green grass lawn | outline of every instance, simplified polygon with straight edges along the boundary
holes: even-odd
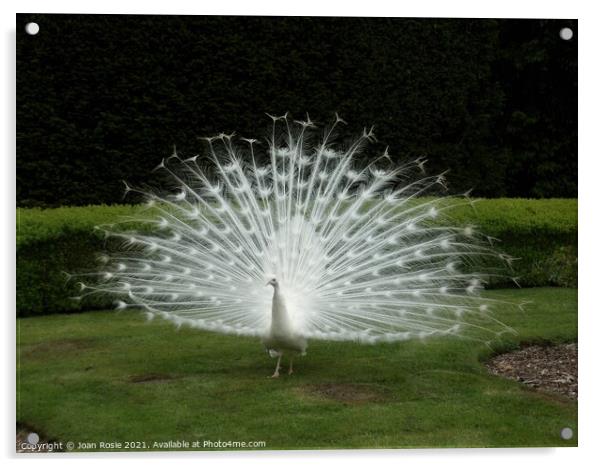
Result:
[[[295,375],[268,380],[275,363],[264,352],[258,340],[213,334],[185,328],[179,329],[164,321],[147,321],[141,313],[104,311],[18,319],[17,421],[33,428],[50,440],[82,442],[142,441],[152,448],[153,443],[179,440],[264,441],[267,449],[447,447],[576,446],[577,436],[567,442],[558,435],[563,427],[570,427],[577,433],[577,403],[561,396],[536,392],[520,384],[488,374],[481,362],[495,352],[482,344],[447,338],[418,342],[371,345],[311,341],[307,356],[297,360]],[[533,302],[524,313],[512,312],[497,315],[520,333],[517,337],[498,346],[496,350],[515,348],[519,342],[564,342],[577,340],[577,293],[576,289],[543,288],[493,291],[488,294]]]

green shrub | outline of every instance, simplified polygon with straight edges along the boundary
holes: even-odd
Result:
[[[111,299],[107,297],[93,297],[82,302],[74,299],[79,293],[77,280],[69,280],[69,273],[84,273],[93,269],[97,257],[107,246],[102,231],[95,229],[95,226],[118,221],[122,217],[134,214],[139,208],[135,206],[108,206],[67,207],[52,209],[43,209],[37,208],[17,210],[17,264],[16,279],[17,293],[16,299],[17,313],[22,316],[60,312],[78,311],[85,309],[104,307],[111,305]]]
[[[499,240],[494,246],[519,259],[512,265],[522,287],[548,286],[577,287],[577,199],[546,199],[542,200],[501,198],[497,199],[478,200],[472,209],[466,206],[454,209],[451,215],[456,223],[476,225],[480,231]],[[498,281],[497,286],[506,285]]]
[[[83,273],[94,270],[97,255],[106,249],[111,249],[115,246],[105,240],[102,231],[93,228],[98,225],[118,222],[136,213],[141,207],[128,205],[110,206],[96,206],[49,209],[17,209],[17,314],[23,315],[76,311],[109,306],[112,300],[107,297],[94,297],[80,302],[71,298],[79,294],[77,280],[68,280],[68,273]],[[513,264],[521,286],[577,286],[577,199],[528,200],[524,199],[489,199],[476,202],[474,208],[466,206],[449,211],[450,220],[455,223],[476,225],[480,231],[500,240],[496,247],[519,259]],[[507,285],[498,281],[495,286]]]

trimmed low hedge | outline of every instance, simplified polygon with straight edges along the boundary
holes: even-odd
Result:
[[[577,287],[578,225],[577,199],[517,199],[501,198],[497,199],[478,200],[473,209],[467,206],[456,209],[452,214],[455,221],[462,224],[475,224],[480,231],[499,240],[495,247],[518,259],[513,265],[521,287],[557,286],[566,287]],[[498,282],[495,286],[504,286],[508,284]]]
[[[68,279],[66,272],[79,272],[93,269],[97,254],[110,247],[101,232],[93,228],[97,225],[113,223],[138,211],[140,207],[127,205],[70,207],[52,209],[17,209],[17,312],[18,316],[76,311],[110,306],[110,298],[97,298],[80,302],[71,298],[78,294],[76,282]],[[489,199],[476,201],[474,209],[466,205],[449,213],[455,223],[475,225],[483,232],[500,240],[498,247],[505,252],[520,259],[514,266],[521,286],[577,286],[577,199],[528,200],[524,199]]]

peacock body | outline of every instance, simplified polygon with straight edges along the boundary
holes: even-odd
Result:
[[[438,336],[454,336],[485,341],[512,330],[494,317],[493,308],[504,303],[482,297],[479,292],[492,275],[504,274],[513,258],[492,249],[490,238],[477,232],[474,226],[458,226],[448,220],[447,212],[471,201],[467,196],[432,196],[445,189],[445,174],[424,175],[424,157],[393,167],[388,151],[361,166],[355,161],[374,138],[371,128],[347,146],[339,144],[336,132],[344,122],[339,117],[320,134],[311,120],[292,121],[286,116],[271,118],[271,133],[265,142],[223,134],[206,139],[209,157],[182,157],[175,152],[159,164],[176,186],[167,196],[126,186],[126,191],[138,191],[146,197],[146,209],[136,218],[103,228],[109,236],[123,240],[120,250],[105,257],[100,280],[81,283],[84,293],[109,293],[117,298],[117,308],[140,307],[151,317],[159,316],[180,324],[216,332],[259,337],[272,356],[278,356],[277,375],[282,354],[305,354],[308,339],[351,340],[363,343],[390,342]]]

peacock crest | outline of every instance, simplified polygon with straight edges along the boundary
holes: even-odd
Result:
[[[291,329],[304,339],[349,340],[370,343],[450,335],[486,341],[512,330],[494,317],[494,309],[507,303],[482,297],[479,292],[492,276],[507,275],[512,258],[493,249],[488,238],[474,227],[452,223],[448,214],[459,206],[472,203],[468,196],[452,196],[445,193],[445,174],[428,175],[424,172],[426,159],[419,158],[394,167],[387,151],[371,158],[363,155],[375,138],[370,128],[349,144],[341,144],[337,133],[345,122],[338,116],[323,130],[308,119],[293,122],[287,115],[271,118],[271,131],[264,142],[225,134],[205,139],[207,148],[206,156],[183,157],[175,152],[157,167],[167,174],[176,187],[168,194],[125,187],[142,194],[147,203],[138,217],[104,228],[108,236],[121,240],[120,250],[105,257],[102,274],[82,285],[83,294],[98,293],[114,295],[118,308],[141,308],[151,317],[160,316],[178,324],[216,332],[263,337],[270,328],[275,292],[265,283],[276,277]],[[370,162],[358,166],[359,155]]]

